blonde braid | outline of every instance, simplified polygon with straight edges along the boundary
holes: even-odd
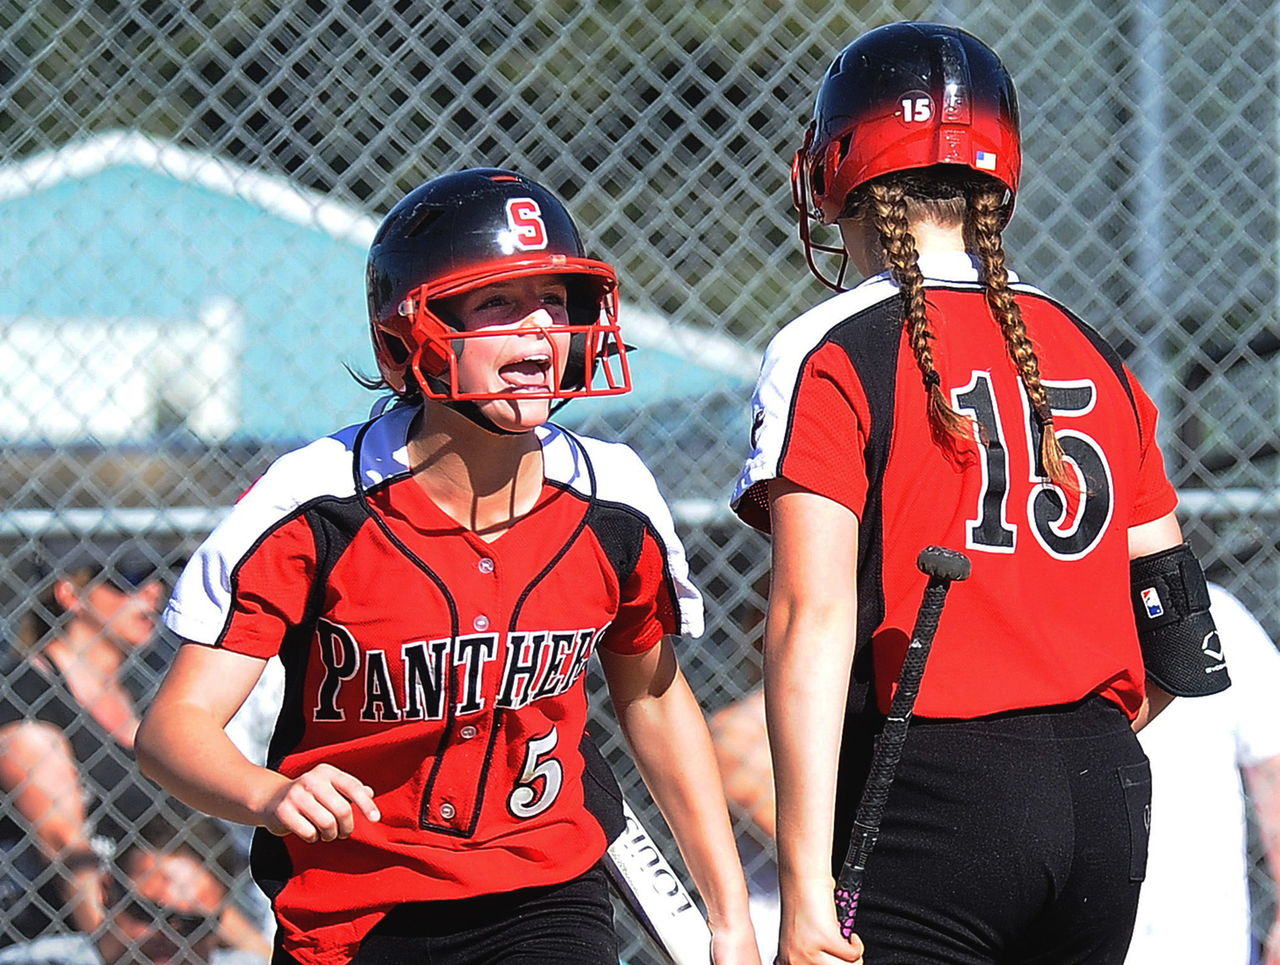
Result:
[[[1066,466],[1064,453],[1054,428],[1054,419],[1047,392],[1041,380],[1039,364],[1019,307],[1010,288],[1002,243],[1005,189],[1001,186],[982,186],[972,193],[969,206],[973,239],[983,267],[983,281],[986,300],[1003,335],[1007,351],[1029,396],[1037,420],[1041,428],[1041,459],[1047,476],[1062,489],[1078,494],[1081,490],[1076,475]]]
[[[915,238],[910,234],[905,187],[896,181],[871,182],[867,187],[869,205],[892,276],[899,287],[908,341],[922,376],[927,395],[928,417],[936,435],[974,439],[973,423],[954,410],[942,392],[930,342],[935,338],[927,317],[924,279],[919,267]]]

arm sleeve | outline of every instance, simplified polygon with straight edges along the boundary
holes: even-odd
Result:
[[[658,643],[664,635],[681,632],[676,596],[667,569],[662,548],[652,534],[646,530],[642,538],[642,546],[635,568],[621,586],[618,614],[601,639],[601,646],[613,652],[627,654],[642,653]]]
[[[769,529],[766,483],[772,478],[783,478],[843,505],[861,519],[868,487],[864,454],[870,427],[870,410],[859,379],[845,352],[834,342],[822,343],[798,363],[788,363],[785,345],[768,352],[753,399],[752,451],[737,484],[731,505],[745,522],[768,533]]]
[[[164,614],[165,625],[187,640],[265,659],[276,654],[287,629],[302,621],[316,569],[316,543],[305,515],[291,515],[261,531],[262,516],[253,489],[203,543],[181,573]]]
[[[285,628],[302,620],[317,567],[317,548],[307,509],[326,499],[347,499],[354,494],[351,461],[351,439],[358,427],[350,427],[279,457],[247,491],[196,552],[178,580],[164,615],[165,625],[188,641],[218,646],[264,659],[276,654]],[[365,475],[372,481],[383,478],[385,466],[371,464]],[[379,423],[379,431],[395,437],[403,427]]]
[[[1161,518],[1177,507],[1177,493],[1165,474],[1163,457],[1156,440],[1158,412],[1154,404],[1131,371],[1126,366],[1125,373],[1130,385],[1138,418],[1140,447],[1137,482],[1129,525],[1135,526]]]
[[[861,518],[868,490],[868,481],[864,456],[869,425],[869,412],[860,382],[845,353],[833,344],[828,344],[809,360],[799,386],[792,424],[791,440],[784,454],[779,475],[813,492],[839,503]]]
[[[225,627],[216,643],[228,650],[264,659],[277,655],[286,632],[303,621],[316,570],[315,545],[309,524],[304,517],[296,517],[272,532],[231,574],[230,611]]]

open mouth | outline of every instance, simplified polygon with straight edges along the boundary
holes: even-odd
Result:
[[[499,375],[512,391],[548,391],[551,386],[551,369],[552,361],[549,354],[536,354],[502,365],[498,371]]]

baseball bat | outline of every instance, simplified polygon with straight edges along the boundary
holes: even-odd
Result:
[[[711,934],[704,918],[679,878],[625,799],[622,806],[627,827],[606,850],[604,863],[616,890],[630,911],[671,965],[709,965]]]
[[[969,576],[971,565],[969,558],[961,552],[930,545],[922,550],[917,559],[917,567],[929,577],[887,719],[875,742],[869,775],[858,806],[848,848],[836,884],[835,901],[842,934],[848,939],[852,934],[867,863],[878,837],[883,811],[901,754],[927,659],[951,583],[964,580]]]

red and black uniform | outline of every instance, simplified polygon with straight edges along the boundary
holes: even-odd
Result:
[[[1156,409],[1115,353],[1096,332],[1042,292],[1015,282],[1013,287],[1040,364],[1063,451],[1080,479],[1080,493],[1065,493],[1047,481],[1038,460],[1040,440],[1031,405],[984,299],[976,268],[968,255],[922,256],[934,359],[946,398],[980,427],[982,442],[934,438],[919,368],[906,338],[901,299],[888,275],[878,276],[813,308],[774,337],[753,400],[753,449],[734,492],[733,507],[746,522],[768,532],[767,480],[782,477],[845,506],[859,518],[857,651],[837,824],[847,828],[857,798],[876,711],[887,711],[926,580],[914,564],[921,547],[932,544],[965,549],[972,561],[971,579],[952,588],[914,710],[920,725],[911,733],[859,911],[859,932],[875,920],[875,880],[894,873],[895,803],[906,807],[914,756],[921,767],[920,808],[939,814],[953,792],[976,851],[1009,820],[1022,829],[1031,813],[1046,815],[1036,834],[1061,821],[1049,804],[1110,818],[1109,808],[1138,807],[1138,835],[1124,834],[1124,882],[1141,871],[1126,855],[1146,849],[1139,794],[1150,791],[1143,757],[1126,725],[1143,702],[1145,676],[1129,599],[1127,529],[1171,513],[1177,503],[1155,441]],[[1043,710],[1033,730],[1056,747],[1076,739],[1078,730],[1110,734],[1122,759],[1109,764],[1111,786],[1061,798],[1051,777],[1018,772],[1034,754],[1016,750],[1025,723],[1003,723]],[[1005,752],[952,743],[945,728],[937,759],[926,764],[929,721],[988,721],[1008,753],[1007,768],[976,783],[946,769],[976,774]],[[1008,783],[1037,780],[1046,797],[1032,804],[1001,798]],[[978,799],[993,806],[985,821],[964,810]],[[951,947],[942,960],[969,961]],[[943,834],[933,846],[959,847]],[[1077,723],[1080,713],[1099,725]],[[931,840],[917,827],[915,841]]]
[[[617,791],[585,734],[587,703],[583,674],[595,649],[641,653],[669,633],[701,633],[701,599],[688,580],[683,551],[652,477],[631,449],[571,435],[551,425],[539,429],[546,481],[534,511],[490,543],[445,516],[412,477],[406,462],[406,434],[416,409],[398,408],[368,423],[349,428],[279,459],[204,544],[179,581],[165,616],[168,626],[188,640],[263,658],[279,653],[286,669],[285,699],[270,747],[269,764],[291,778],[324,761],[354,775],[374,789],[380,822],[359,821],[350,839],[312,844],[257,833],[254,874],[273,900],[287,954],[307,963],[349,962],[365,935],[398,903],[463,899],[567,882],[594,867],[619,824]]]

